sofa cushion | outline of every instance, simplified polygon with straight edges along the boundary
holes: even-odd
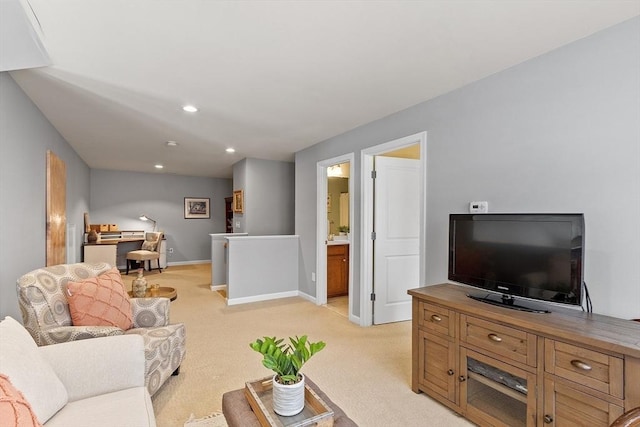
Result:
[[[156,427],[154,412],[151,400],[144,387],[134,387],[75,401],[68,404],[47,422],[46,427],[149,427]]]
[[[29,403],[20,391],[15,388],[6,375],[0,373],[0,420],[4,427],[30,427],[41,426]]]
[[[96,277],[88,278],[80,282],[67,282],[67,299],[73,324],[77,326],[114,326],[126,330],[132,327],[132,315],[131,304],[118,269],[116,267]]]
[[[151,251],[155,251],[157,244],[157,243],[158,242],[154,241],[145,240],[142,245],[141,248],[142,250]]]
[[[22,325],[8,315],[0,324],[0,372],[8,377],[15,388],[21,391],[24,397],[30,404],[38,420],[43,424],[68,402],[68,395],[64,386],[51,367],[40,354],[37,346],[30,335]]]

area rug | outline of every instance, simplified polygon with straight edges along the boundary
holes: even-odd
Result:
[[[195,417],[192,413],[188,420],[184,423],[184,427],[227,427],[228,425],[225,418],[221,412],[215,412],[202,418],[195,419]]]

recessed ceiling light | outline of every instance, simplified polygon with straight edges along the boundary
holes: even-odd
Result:
[[[161,164],[156,164],[155,167],[157,169],[163,169],[164,166]]]
[[[178,142],[174,141],[168,141],[167,140],[166,145],[170,147],[175,147],[179,145]]]
[[[228,153],[235,153],[236,150],[233,148],[229,147],[228,149],[227,147],[225,151]]]
[[[197,110],[199,109],[192,105],[186,105],[182,107],[185,112],[191,112],[191,113],[199,111]]]

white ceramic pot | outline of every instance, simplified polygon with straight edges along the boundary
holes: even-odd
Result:
[[[273,381],[273,394],[272,399],[274,412],[282,416],[292,416],[301,412],[304,408],[305,401],[304,397],[305,385],[305,378],[303,374],[299,374],[303,377],[301,381],[292,385],[284,385],[277,382],[274,374]]]

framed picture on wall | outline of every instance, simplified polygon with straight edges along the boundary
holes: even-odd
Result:
[[[210,218],[210,198],[202,198],[184,197],[184,218],[189,219],[195,219],[202,218],[206,219]]]
[[[243,213],[244,211],[244,203],[243,190],[237,190],[233,191],[233,212],[236,213]]]

